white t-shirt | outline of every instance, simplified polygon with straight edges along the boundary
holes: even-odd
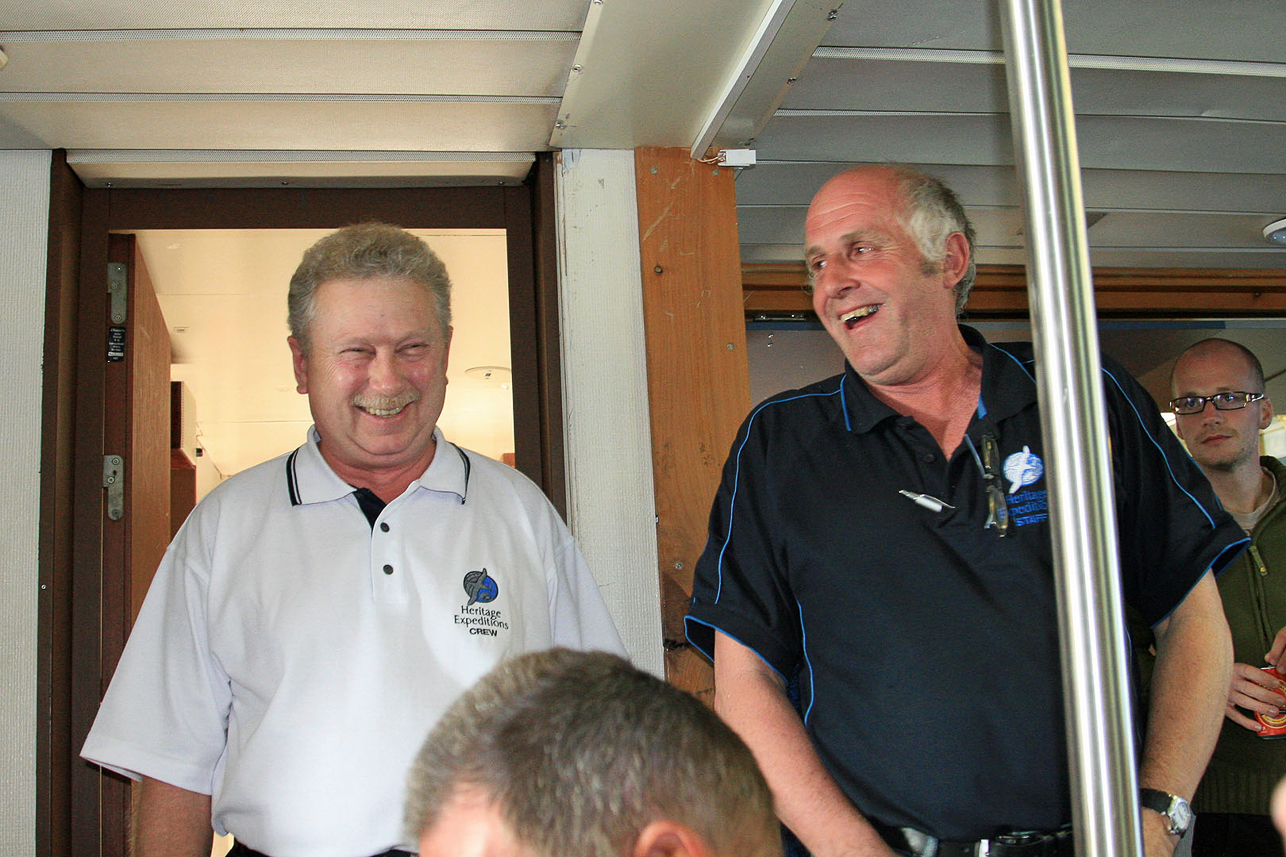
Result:
[[[556,645],[625,653],[600,594],[568,530],[538,488],[514,469],[451,445],[437,432],[437,452],[423,476],[384,509],[372,528],[348,485],[323,462],[313,430],[304,447],[228,479],[196,507],[165,554],[82,752],[83,757],[133,777],[143,775],[212,796],[213,828],[275,857],[358,857],[402,845],[402,806],[407,768],[431,726],[454,699],[506,656]]]

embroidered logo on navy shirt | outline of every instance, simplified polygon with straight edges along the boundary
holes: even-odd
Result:
[[[501,609],[482,606],[495,601],[499,593],[498,582],[484,568],[468,572],[461,583],[469,600],[454,617],[454,624],[467,627],[469,635],[497,637],[500,631],[508,631],[509,625],[503,618]]]
[[[1013,453],[1005,459],[1002,470],[1006,479],[1010,481],[1008,506],[1010,518],[1014,525],[1021,527],[1046,521],[1048,517],[1048,502],[1046,490],[1019,491],[1024,487],[1034,484],[1043,477],[1044,465],[1039,456],[1031,452],[1028,446],[1024,446],[1021,451]]]
[[[1019,489],[1035,483],[1043,474],[1043,463],[1039,457],[1031,452],[1028,446],[1024,446],[1020,452],[1015,452],[1006,458],[1003,465],[1003,472],[1006,478],[1012,483],[1008,493],[1015,494]]]

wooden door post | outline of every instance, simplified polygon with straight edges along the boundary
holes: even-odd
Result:
[[[682,620],[687,608],[695,563],[704,546],[709,512],[724,462],[737,428],[749,409],[749,386],[733,170],[695,161],[684,148],[639,148],[635,158],[654,477],[656,498],[658,553],[667,679],[711,701],[714,677],[705,659],[685,642]]]

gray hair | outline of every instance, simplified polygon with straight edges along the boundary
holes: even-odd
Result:
[[[927,273],[936,273],[945,258],[947,237],[954,232],[961,232],[967,241],[969,252],[969,263],[964,275],[954,288],[957,315],[963,311],[976,278],[975,246],[976,234],[956,193],[940,179],[909,166],[891,163],[903,201],[903,210],[900,216],[924,258]]]
[[[479,790],[492,802],[519,842],[539,857],[622,857],[649,823],[663,819],[687,825],[719,854],[772,857],[781,855],[780,829],[774,814],[771,793],[747,746],[713,711],[692,696],[608,653],[553,649],[508,659],[457,700],[429,735],[410,772],[404,825],[412,842],[435,824],[445,804],[461,790]]]
[[[408,279],[426,289],[433,298],[437,318],[445,337],[451,321],[450,298],[450,281],[445,266],[424,241],[396,226],[380,223],[364,223],[343,228],[322,238],[306,251],[290,282],[288,297],[288,322],[292,336],[307,350],[311,325],[315,311],[317,288],[326,281],[378,278]]]

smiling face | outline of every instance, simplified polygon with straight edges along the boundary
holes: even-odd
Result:
[[[874,385],[897,385],[921,380],[957,333],[953,288],[967,268],[969,250],[963,234],[953,232],[947,239],[943,263],[934,266],[925,259],[901,217],[903,202],[894,171],[879,166],[847,171],[828,182],[813,199],[807,216],[805,260],[813,283],[813,306],[820,320],[859,375]]]
[[[1203,469],[1229,472],[1248,465],[1258,467],[1259,431],[1267,427],[1273,416],[1272,404],[1266,398],[1249,404],[1244,409],[1221,411],[1208,401],[1202,411],[1197,414],[1176,416],[1176,431],[1185,442],[1190,454]],[[1244,356],[1234,348],[1214,342],[1187,351],[1177,360],[1172,377],[1172,391],[1175,398],[1187,396],[1206,396],[1229,391],[1263,392]]]
[[[293,336],[289,339],[299,393],[306,393],[320,439],[319,449],[329,465],[350,484],[365,486],[403,474],[416,479],[432,459],[435,445],[432,435],[444,403],[450,330],[442,331],[429,292],[409,279],[376,277],[363,279],[327,281],[318,287],[306,351]]]

